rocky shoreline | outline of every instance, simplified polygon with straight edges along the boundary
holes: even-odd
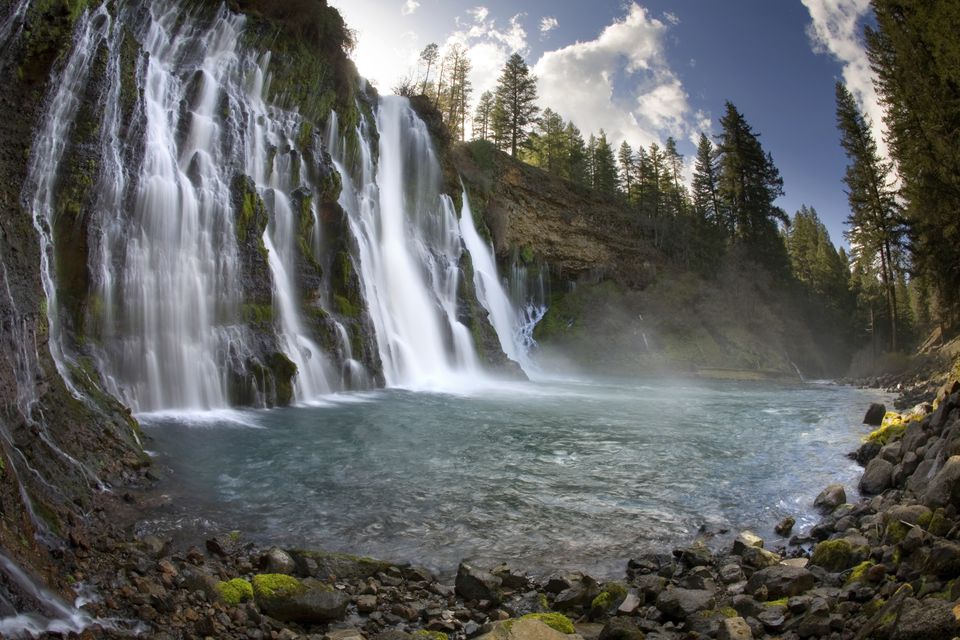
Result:
[[[626,640],[804,638],[927,640],[950,639],[960,635],[960,512],[960,382],[943,385],[931,405],[894,421],[888,413],[883,426],[855,454],[866,468],[859,487],[865,498],[848,505],[842,485],[828,486],[814,503],[825,514],[819,524],[774,552],[748,531],[721,549],[706,535],[668,554],[641,554],[630,560],[623,580],[602,583],[582,572],[536,579],[505,566],[483,567],[462,563],[454,580],[440,580],[425,569],[346,555],[293,549],[263,548],[245,541],[239,532],[226,533],[189,548],[174,548],[170,541],[152,537],[133,539],[128,531],[151,493],[130,491],[121,500],[105,495],[85,533],[77,529],[60,559],[68,583],[81,583],[98,596],[83,609],[97,619],[80,637],[213,638],[363,640],[580,640]],[[874,406],[869,422],[883,420],[886,409]],[[778,533],[788,536],[793,525],[789,518],[778,525]],[[148,472],[140,485],[151,485]]]

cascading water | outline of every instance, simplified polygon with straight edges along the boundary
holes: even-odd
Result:
[[[460,228],[464,243],[473,260],[474,282],[478,299],[489,314],[489,318],[497,333],[503,351],[512,360],[518,363],[528,376],[536,376],[537,368],[530,356],[530,351],[534,344],[532,336],[533,328],[546,312],[545,306],[523,301],[523,306],[515,306],[506,293],[498,274],[492,250],[478,235],[467,195],[464,191]]]
[[[440,191],[441,171],[425,124],[418,118],[405,98],[383,97],[379,105],[376,122],[379,133],[378,159],[375,163],[365,121],[357,129],[359,151],[355,169],[351,171],[347,140],[340,135],[336,114],[330,117],[326,141],[343,184],[339,203],[348,214],[351,231],[357,243],[361,283],[375,332],[387,385],[414,388],[446,387],[482,376],[468,328],[456,319],[456,298],[459,261],[462,250],[453,202]]]

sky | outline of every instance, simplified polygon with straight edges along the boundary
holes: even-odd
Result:
[[[539,106],[551,108],[581,128],[585,137],[603,128],[615,146],[625,140],[634,147],[675,137],[691,171],[699,132],[716,135],[726,100],[732,102],[747,119],[782,173],[786,195],[777,202],[791,215],[803,204],[815,207],[836,245],[842,243],[848,209],[842,179],[846,163],[835,126],[835,82],[845,82],[871,120],[882,149],[882,122],[862,41],[862,27],[869,18],[869,0],[564,0],[329,0],[356,32],[358,43],[353,55],[360,72],[385,95],[405,77],[414,76],[419,52],[432,41],[444,48],[458,42],[468,49],[475,98],[494,86],[507,57],[520,52],[538,79]]]

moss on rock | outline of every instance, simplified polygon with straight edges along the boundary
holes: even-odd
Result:
[[[829,540],[818,543],[814,550],[811,560],[812,564],[822,567],[833,572],[839,572],[851,567],[854,562],[854,550],[851,544],[845,539]]]
[[[568,617],[561,613],[551,612],[546,613],[532,613],[524,615],[519,619],[532,619],[542,622],[551,628],[561,633],[568,634],[575,634],[575,629],[573,623]]]
[[[257,600],[289,596],[305,592],[306,588],[297,578],[284,574],[258,574],[252,577],[252,592]]]
[[[219,582],[215,587],[216,591],[224,603],[231,605],[237,605],[243,602],[249,601],[254,599],[254,589],[250,582],[241,578],[236,578],[231,580]]]

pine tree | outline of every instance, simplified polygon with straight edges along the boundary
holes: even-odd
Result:
[[[505,129],[501,133],[509,142],[510,156],[517,157],[518,149],[523,146],[536,119],[539,109],[536,104],[536,78],[529,73],[529,69],[519,54],[514,53],[507,62],[499,79],[496,91],[497,101],[503,111],[503,120],[498,124]]]
[[[581,186],[589,186],[587,149],[580,131],[573,123],[569,121],[565,128],[566,153],[567,159],[564,175],[562,176]]]
[[[896,351],[898,331],[898,310],[896,286],[898,274],[904,271],[898,262],[904,238],[904,230],[899,221],[899,209],[890,177],[891,166],[881,160],[868,123],[860,111],[851,93],[839,81],[836,86],[837,122],[841,137],[841,145],[850,160],[844,179],[846,184],[851,213],[847,221],[850,226],[848,237],[855,250],[858,260],[874,261],[878,262],[886,300],[891,350]]]
[[[616,194],[617,184],[617,170],[613,150],[607,139],[605,131],[601,129],[597,138],[593,153],[593,188],[602,194],[612,196]]]
[[[550,108],[545,108],[538,122],[537,128],[530,138],[530,156],[534,164],[557,176],[563,176],[567,162],[567,139],[564,120]]]
[[[633,150],[625,139],[620,145],[617,156],[619,172],[619,183],[621,191],[628,200],[631,196],[633,191],[634,166],[635,160]]]
[[[960,3],[947,1],[895,0],[872,0],[877,28],[867,29],[866,42],[879,96],[884,109],[891,155],[896,161],[902,183],[901,195],[906,204],[904,213],[910,227],[912,266],[918,275],[925,275],[943,309],[955,319],[960,311],[960,176],[960,77],[960,49],[957,45],[957,31],[960,26]]]
[[[777,227],[777,222],[790,223],[784,211],[775,205],[776,198],[783,194],[783,181],[770,155],[763,150],[758,136],[731,102],[727,102],[725,114],[720,121],[722,132],[719,137],[718,149],[721,155],[718,193],[721,206],[731,217],[736,238],[744,244],[759,261],[778,275],[786,275],[788,268],[787,259]]]
[[[427,95],[427,89],[429,85],[431,69],[436,63],[439,58],[439,49],[437,43],[429,43],[422,51],[419,57],[420,64],[426,66],[420,90],[420,94]]]
[[[492,120],[494,104],[494,97],[491,91],[486,91],[480,96],[473,120],[473,138],[476,140],[489,140],[492,133]]]
[[[718,227],[725,227],[718,198],[718,159],[713,143],[705,134],[701,133],[699,141],[692,185],[693,207],[698,217]]]

